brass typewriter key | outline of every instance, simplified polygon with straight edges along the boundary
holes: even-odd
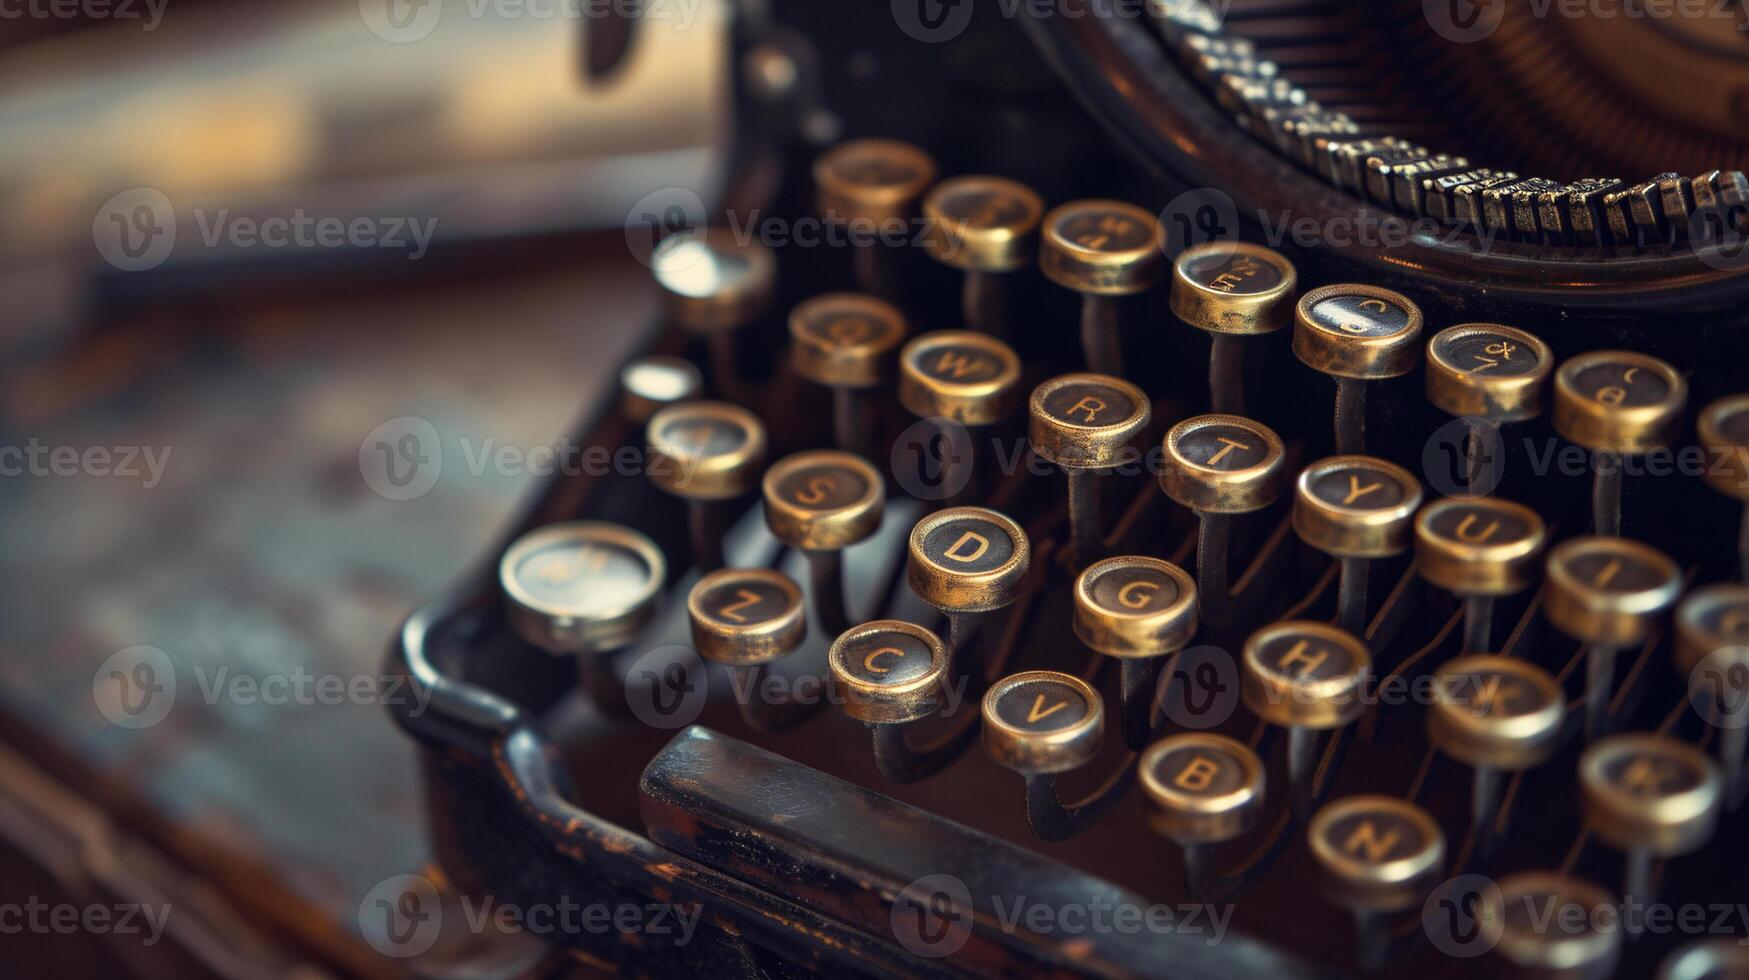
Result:
[[[1081,373],[1055,377],[1034,388],[1029,403],[1029,441],[1034,453],[1064,470],[1067,477],[1069,509],[1076,567],[1081,569],[1097,559],[1103,540],[1098,471],[1122,464],[1134,440],[1148,425],[1151,415],[1150,401],[1141,389],[1116,377]]]
[[[1558,745],[1566,708],[1563,690],[1546,671],[1526,661],[1493,654],[1464,655],[1444,663],[1434,675],[1433,700],[1426,718],[1430,738],[1443,752],[1473,767],[1471,818],[1484,854],[1491,850],[1498,792],[1498,773],[1530,769],[1544,762]]]
[[[926,516],[915,525],[909,537],[907,577],[912,590],[927,603],[946,613],[949,625],[949,653],[956,658],[968,657],[969,643],[978,626],[980,615],[1004,608],[1015,601],[1030,564],[1030,543],[1024,530],[1007,516],[985,508],[956,506]]]
[[[764,428],[756,416],[742,408],[722,402],[698,401],[671,406],[658,412],[649,423],[650,456],[649,475],[659,487],[688,501],[691,536],[695,564],[707,572],[723,566],[721,502],[745,495],[754,487],[767,450]]]
[[[1354,912],[1358,938],[1358,960],[1363,971],[1377,971],[1388,958],[1387,915],[1421,905],[1444,864],[1445,840],[1437,822],[1421,808],[1401,799],[1380,795],[1355,795],[1336,800],[1320,808],[1308,825],[1307,838],[1312,854],[1336,901]]]
[[[1555,371],[1554,427],[1562,437],[1593,452],[1593,519],[1595,534],[1617,537],[1621,532],[1622,456],[1639,454],[1669,444],[1687,400],[1687,382],[1668,364],[1655,358],[1627,351],[1596,351],[1567,359]]]
[[[1655,899],[1650,890],[1652,857],[1671,857],[1695,850],[1710,838],[1717,823],[1721,801],[1721,781],[1716,767],[1705,755],[1685,742],[1659,735],[1636,733],[1610,736],[1589,747],[1580,758],[1579,769],[1583,810],[1588,829],[1602,840],[1628,854],[1624,898],[1630,903],[1649,903]]]
[[[615,650],[632,641],[649,622],[666,577],[666,562],[660,549],[646,536],[620,525],[589,520],[546,525],[523,534],[506,550],[500,562],[499,577],[510,627],[521,639],[549,653],[578,655],[579,678],[591,699],[607,708],[626,704],[623,691],[613,690],[606,663],[597,655]]]
[[[1545,615],[1557,629],[1587,645],[1587,662],[1585,735],[1588,741],[1605,733],[1617,651],[1644,643],[1657,617],[1675,602],[1683,585],[1677,565],[1659,551],[1637,542],[1613,537],[1579,537],[1562,542],[1550,551],[1546,563]]]
[[[1113,200],[1089,199],[1062,204],[1044,217],[1040,258],[1041,271],[1049,280],[1082,294],[1081,337],[1088,370],[1104,374],[1124,375],[1119,309],[1115,298],[1144,292],[1158,281],[1164,261],[1159,224],[1153,214],[1133,205]]]
[[[816,208],[827,223],[844,228],[851,234],[854,274],[860,291],[892,299],[899,289],[890,251],[883,243],[894,235],[909,243],[915,230],[909,224],[917,216],[919,199],[936,178],[936,164],[928,154],[912,144],[888,139],[857,139],[838,144],[815,159]]]
[[[1121,723],[1124,740],[1134,750],[1147,744],[1153,722],[1154,686],[1161,659],[1185,647],[1197,631],[1197,590],[1189,575],[1173,564],[1153,557],[1113,557],[1092,565],[1080,574],[1075,583],[1073,628],[1078,638],[1094,651],[1121,660]]]
[[[838,448],[867,455],[873,451],[877,420],[870,392],[890,380],[893,360],[908,331],[906,320],[897,308],[875,297],[851,293],[830,293],[805,300],[793,309],[789,318],[793,364],[798,375],[831,389],[833,400],[833,431]]]
[[[1292,321],[1297,283],[1296,269],[1285,257],[1272,249],[1247,243],[1215,241],[1187,249],[1176,259],[1170,296],[1171,311],[1183,322],[1211,335],[1209,382],[1212,412],[1243,414],[1242,337],[1279,331]]]
[[[1484,445],[1501,425],[1530,419],[1542,414],[1544,385],[1554,365],[1551,348],[1532,334],[1507,326],[1488,323],[1466,323],[1441,330],[1427,342],[1426,394],[1442,410],[1467,422],[1469,432],[1465,444],[1465,485],[1469,493],[1487,493],[1492,488],[1475,489],[1483,481]]]
[[[800,588],[784,574],[768,569],[721,569],[702,576],[690,592],[687,604],[696,651],[706,660],[727,665],[737,673],[737,689],[748,693],[738,706],[744,720],[758,731],[773,731],[791,726],[819,706],[799,710],[761,700],[760,682],[766,665],[792,653],[805,639],[808,627]]]
[[[1421,510],[1415,520],[1417,569],[1424,579],[1461,597],[1464,605],[1464,653],[1478,653],[1492,650],[1492,606],[1495,598],[1518,593],[1531,584],[1533,570],[1545,544],[1546,533],[1542,519],[1534,510],[1513,502],[1487,496],[1438,499]]]
[[[768,310],[775,290],[776,264],[770,249],[754,238],[741,239],[726,229],[712,228],[702,232],[685,232],[663,239],[652,256],[654,274],[663,291],[671,315],[683,328],[707,338],[712,379],[719,397],[738,397],[742,394],[734,344],[734,333],[758,320]]]
[[[682,358],[658,355],[652,355],[633,360],[620,371],[621,409],[627,418],[637,425],[646,424],[661,408],[702,397],[704,384],[702,375],[692,363]]]
[[[1291,805],[1297,817],[1304,819],[1313,797],[1312,780],[1321,732],[1341,729],[1364,713],[1363,689],[1371,672],[1371,656],[1365,644],[1353,634],[1323,623],[1308,621],[1284,621],[1271,624],[1252,633],[1244,644],[1241,695],[1246,706],[1263,721],[1288,728],[1288,770]]]
[[[1721,584],[1699,588],[1682,599],[1675,612],[1676,633],[1675,666],[1685,680],[1689,696],[1708,721],[1720,729],[1719,757],[1725,783],[1725,805],[1733,809],[1741,802],[1746,751],[1749,746],[1749,585]]]
[[[1196,564],[1198,598],[1204,619],[1217,624],[1223,622],[1229,588],[1230,515],[1261,510],[1273,504],[1280,492],[1284,452],[1282,443],[1272,429],[1252,420],[1233,415],[1204,415],[1185,420],[1172,427],[1164,438],[1160,487],[1169,498],[1196,513],[1199,523]]]
[[[1749,948],[1739,944],[1739,940],[1728,938],[1691,943],[1667,957],[1659,969],[1658,980],[1749,980]]]
[[[1365,382],[1405,375],[1415,367],[1423,318],[1420,309],[1404,295],[1387,289],[1357,284],[1336,284],[1315,289],[1301,297],[1296,308],[1293,350],[1301,362],[1336,379],[1335,446],[1340,455],[1365,452]]]
[[[1254,751],[1243,743],[1218,733],[1188,732],[1170,736],[1149,746],[1139,761],[1140,780],[1148,802],[1150,827],[1183,847],[1186,888],[1194,897],[1206,894],[1212,875],[1211,861],[1213,845],[1239,837],[1255,825],[1264,807],[1266,770]]]
[[[1121,797],[1129,782],[1121,776],[1081,803],[1063,804],[1057,794],[1055,775],[1085,765],[1097,755],[1103,738],[1103,704],[1097,692],[1081,678],[1059,672],[1038,670],[1014,674],[997,682],[985,694],[982,704],[982,743],[994,761],[1025,776],[1028,822],[1035,835],[1046,841],[1060,841],[1084,831]]]
[[[1749,581],[1749,394],[1740,394],[1718,400],[1708,405],[1696,420],[1701,449],[1707,454],[1706,480],[1716,491],[1744,502],[1738,537],[1739,576]]]
[[[966,331],[939,331],[920,336],[907,343],[900,355],[899,401],[908,411],[922,419],[946,420],[941,423],[943,443],[948,447],[941,460],[940,486],[963,492],[970,487],[977,474],[975,444],[956,449],[952,421],[969,428],[993,425],[1010,417],[1019,405],[1021,362],[1011,347],[989,336]]]
[[[850,627],[845,600],[842,549],[868,538],[880,528],[884,508],[885,486],[880,473],[862,457],[844,451],[816,450],[792,454],[770,467],[762,478],[766,521],[776,538],[805,552],[810,566],[810,592],[820,627],[828,635],[838,635]]]
[[[1412,519],[1422,500],[1421,484],[1407,470],[1383,460],[1365,456],[1347,455],[1326,458],[1310,465],[1298,475],[1292,521],[1296,533],[1307,544],[1336,558],[1340,564],[1338,588],[1337,624],[1354,635],[1366,634],[1369,560],[1399,554],[1408,548]]]
[[[864,722],[871,731],[875,760],[883,776],[896,782],[913,782],[929,776],[955,760],[977,735],[976,714],[968,711],[960,717],[964,720],[935,742],[919,749],[908,744],[905,734],[911,723],[958,706],[949,683],[950,655],[944,643],[930,630],[907,622],[886,619],[859,625],[843,633],[832,645],[828,655],[832,700],[854,719]]]
[[[1585,980],[1600,980],[1613,974],[1621,951],[1621,930],[1610,925],[1619,906],[1612,895],[1593,884],[1566,875],[1545,871],[1518,872],[1500,879],[1495,889],[1482,889],[1477,917],[1495,936],[1493,952],[1521,970],[1534,974]]]
[[[1037,232],[1044,209],[1042,199],[1026,185],[998,176],[969,175],[947,179],[934,187],[923,200],[923,213],[930,226],[923,246],[933,259],[965,272],[962,299],[962,314],[966,328],[1001,336],[1007,332],[1008,302],[1003,280],[1006,274],[1025,268],[1037,253]]]

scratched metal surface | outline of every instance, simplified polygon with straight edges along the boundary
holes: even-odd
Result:
[[[618,243],[547,256],[540,269],[481,281],[427,280],[384,291],[207,305],[118,322],[65,345],[14,342],[0,369],[0,446],[151,447],[162,467],[156,479],[141,457],[138,475],[17,475],[0,479],[0,567],[9,586],[0,596],[0,712],[125,792],[139,796],[175,830],[174,849],[198,871],[234,877],[234,855],[263,867],[267,882],[310,912],[301,926],[355,940],[359,900],[375,883],[426,861],[413,747],[377,703],[247,703],[219,679],[334,675],[351,683],[374,683],[387,637],[402,617],[480,556],[537,478],[509,467],[475,465],[483,447],[527,449],[550,443],[571,428],[581,407],[603,392],[655,310],[646,277]],[[372,491],[360,470],[360,444],[383,421],[410,414],[431,422],[442,445],[438,481],[423,497],[395,502]],[[162,722],[136,730],[110,723],[99,703],[114,696],[97,672],[111,654],[141,644],[161,649],[173,665],[176,687]]]

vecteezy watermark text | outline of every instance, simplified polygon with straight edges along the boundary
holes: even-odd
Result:
[[[23,445],[0,446],[0,477],[88,477],[132,479],[144,478],[142,487],[149,490],[158,486],[163,477],[169,461],[172,447],[132,446],[50,446],[33,437]]]

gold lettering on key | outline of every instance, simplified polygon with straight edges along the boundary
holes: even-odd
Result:
[[[1480,681],[1472,713],[1476,718],[1485,717],[1497,712],[1502,713],[1506,712],[1512,691],[1504,684],[1504,679],[1498,675],[1491,675]]]
[[[1029,711],[1026,721],[1030,724],[1036,723],[1056,712],[1067,707],[1067,702],[1055,702],[1046,709],[1044,694],[1036,694],[1034,703]]]
[[[1329,649],[1320,649],[1314,654],[1307,653],[1310,643],[1307,639],[1301,639],[1278,661],[1278,669],[1287,673],[1291,665],[1302,663],[1302,667],[1295,676],[1302,676],[1315,670],[1330,656]]]
[[[1368,862],[1379,863],[1390,854],[1400,839],[1400,831],[1393,829],[1381,836],[1372,820],[1364,820],[1343,845],[1343,851],[1352,855],[1364,849]]]
[[[1730,609],[1722,613],[1719,620],[1719,630],[1722,635],[1729,636],[1741,636],[1749,634],[1749,613],[1741,609]]]
[[[1160,587],[1157,583],[1142,581],[1127,583],[1119,591],[1117,597],[1120,604],[1127,608],[1134,609],[1144,608],[1152,599],[1153,595]],[[1146,594],[1137,595],[1138,592]]]
[[[1609,584],[1619,572],[1622,567],[1620,559],[1611,559],[1609,563],[1601,570],[1593,582],[1593,586],[1600,589],[1608,587]]]
[[[884,674],[890,672],[892,668],[878,666],[876,662],[879,658],[885,657],[904,658],[904,650],[894,647],[883,647],[868,654],[864,660],[864,666],[867,671],[874,674]]]
[[[1362,486],[1358,476],[1350,473],[1349,486],[1349,491],[1342,501],[1343,505],[1350,505],[1360,498],[1382,488],[1383,483],[1373,483]]]
[[[1657,760],[1645,757],[1634,758],[1622,771],[1620,778],[1621,788],[1636,796],[1641,796],[1659,793],[1662,788],[1662,778]]]
[[[724,606],[719,609],[719,616],[731,619],[739,623],[747,623],[747,618],[741,614],[741,611],[758,603],[762,597],[757,593],[744,587],[737,591],[737,601]]]
[[[1627,396],[1626,390],[1619,386],[1607,386],[1602,388],[1597,392],[1595,397],[1597,401],[1603,404],[1614,406],[1622,404]]]
[[[869,327],[864,321],[858,318],[839,318],[831,321],[827,328],[828,337],[838,343],[847,345],[862,340],[869,332]]]
[[[1235,449],[1244,450],[1251,449],[1249,445],[1223,437],[1216,436],[1217,441],[1223,444],[1223,448],[1209,459],[1207,463],[1211,467],[1219,465],[1220,461]]]
[[[1180,788],[1193,792],[1205,791],[1212,783],[1214,778],[1219,772],[1218,763],[1198,754],[1174,777],[1173,783]]]
[[[797,502],[809,506],[818,505],[827,499],[827,491],[834,489],[837,481],[830,477],[822,476],[812,478],[808,480],[803,490],[796,492],[795,497]]]
[[[944,557],[963,563],[975,562],[986,553],[991,541],[975,532],[967,531],[950,547],[944,553]],[[975,543],[975,550],[968,555],[960,554],[961,548],[969,543]]]
[[[1075,238],[1076,243],[1093,250],[1103,250],[1113,239],[1127,237],[1131,224],[1128,220],[1116,215],[1103,215],[1095,223],[1093,231],[1085,232]]]
[[[1472,513],[1465,515],[1455,530],[1455,535],[1459,540],[1471,543],[1479,543],[1489,540],[1501,525],[1497,519],[1490,521],[1487,527],[1478,533],[1470,531],[1478,522],[1478,516]]]
[[[936,365],[936,373],[941,376],[961,379],[974,374],[984,373],[988,367],[988,363],[983,357],[971,356],[950,350],[941,352]]]
[[[1104,400],[1091,396],[1085,396],[1068,409],[1067,415],[1073,416],[1079,413],[1085,413],[1084,422],[1091,423],[1095,421],[1099,413],[1108,407]]]
[[[1389,306],[1384,302],[1375,298],[1371,298],[1362,301],[1359,305],[1361,309],[1383,314],[1389,311]]]

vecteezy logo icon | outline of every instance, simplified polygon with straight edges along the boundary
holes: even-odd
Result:
[[[367,892],[359,906],[358,915],[361,932],[369,945],[383,955],[398,958],[414,957],[430,949],[440,935],[442,927],[442,907],[437,889],[431,881],[421,875],[403,874],[385,879]]]
[[[1719,648],[1700,661],[1689,674],[1688,696],[1697,714],[1711,726],[1722,729],[1734,729],[1749,727],[1749,646],[1732,645]]]
[[[360,14],[367,28],[378,37],[393,43],[410,43],[427,37],[436,27],[441,17],[443,0],[359,0]]]
[[[890,456],[891,469],[896,482],[907,492],[918,499],[931,501],[948,499],[962,492],[971,481],[973,445],[971,433],[964,424],[945,418],[932,418],[918,421],[905,429],[894,443]]]
[[[1505,0],[1423,0],[1424,15],[1433,30],[1443,38],[1454,43],[1471,43],[1485,39],[1498,29],[1504,18],[1506,5]]]
[[[442,450],[436,428],[425,419],[414,416],[402,416],[384,422],[369,433],[359,447],[358,461],[361,474],[372,491],[389,500],[404,501],[418,498],[429,492],[436,484],[442,469]]]
[[[963,880],[951,874],[930,874],[912,881],[895,898],[890,911],[890,918],[894,936],[905,949],[918,956],[931,958],[948,957],[964,947],[971,934],[973,922],[973,905],[970,890]]]
[[[176,678],[173,664],[167,654],[159,648],[141,645],[117,651],[102,662],[93,676],[92,689],[94,703],[107,720],[118,727],[137,730],[151,727],[166,719],[176,699]]]
[[[1485,875],[1463,874],[1447,880],[1431,891],[1424,903],[1422,919],[1424,931],[1436,948],[1451,956],[1465,958],[1480,956],[1494,948],[1503,930],[1503,924],[1485,912],[1490,908],[1502,908],[1502,896],[1493,880]]]
[[[890,5],[895,22],[907,36],[924,43],[939,43],[952,40],[964,32],[971,20],[973,4],[970,0],[891,0]]]
[[[1240,234],[1237,206],[1229,195],[1217,188],[1194,188],[1178,195],[1159,213],[1160,223],[1165,235],[1164,245],[1168,257],[1175,257],[1188,248],[1213,242],[1232,243],[1239,240]]]
[[[1505,467],[1505,446],[1498,427],[1484,419],[1458,418],[1449,421],[1437,428],[1424,446],[1422,464],[1427,481],[1441,494],[1448,497],[1489,495],[1497,488],[1503,476]],[[1476,442],[1473,452],[1474,462],[1472,466],[1470,442]]]
[[[677,236],[705,231],[708,221],[703,199],[689,188],[669,187],[650,192],[634,204],[627,214],[624,229],[626,244],[631,254],[646,265],[653,265],[658,244]],[[671,274],[688,266],[688,255],[693,263],[707,254],[702,248],[684,252],[671,252],[663,256],[663,270]]]
[[[1705,264],[1720,271],[1733,272],[1749,269],[1749,204],[1737,202],[1710,204],[1696,209],[1691,215],[1689,222],[1689,243],[1698,258]]]
[[[677,729],[695,722],[709,698],[708,669],[702,658],[692,648],[682,645],[669,645],[651,649],[640,655],[627,669],[624,683],[627,703],[634,716],[651,727],[661,729]]]
[[[129,272],[146,271],[157,267],[168,259],[175,246],[177,231],[175,210],[169,198],[161,191],[148,187],[138,187],[115,194],[98,210],[93,222],[93,239],[100,256],[115,268]]]
[[[1224,724],[1237,708],[1240,692],[1237,664],[1231,654],[1217,646],[1201,645],[1186,649],[1171,659],[1169,668],[1160,673],[1156,698],[1171,721],[1182,727],[1194,730],[1205,730]]]

